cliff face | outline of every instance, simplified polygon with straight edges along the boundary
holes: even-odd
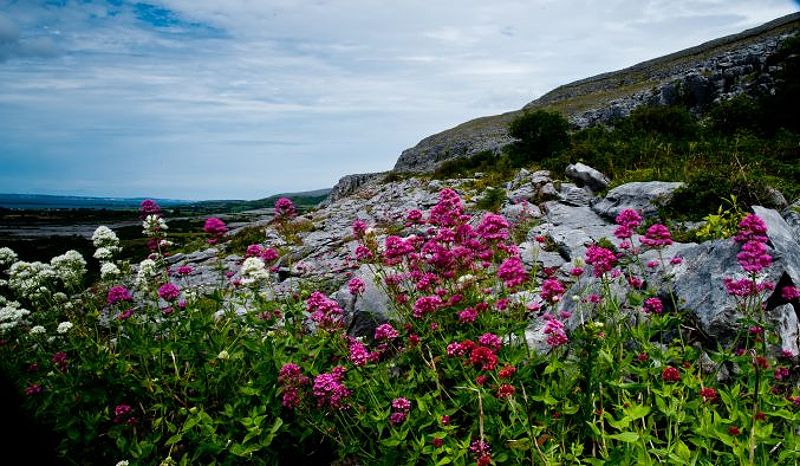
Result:
[[[774,85],[773,75],[777,68],[768,63],[769,56],[775,52],[784,40],[800,31],[800,12],[774,20],[759,27],[613,72],[606,73],[561,86],[524,106],[521,110],[476,119],[424,139],[412,148],[404,150],[393,169],[398,172],[425,172],[433,169],[444,160],[472,155],[485,150],[497,151],[512,141],[507,132],[508,123],[525,110],[538,108],[558,111],[567,116],[573,125],[579,128],[607,121],[614,117],[625,116],[638,106],[647,104],[668,105],[680,102],[687,103],[693,111],[700,113],[704,106],[721,99],[726,99],[744,93],[770,92]]]

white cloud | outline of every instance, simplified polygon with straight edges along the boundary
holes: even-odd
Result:
[[[63,9],[21,1],[0,6],[0,96],[0,172],[18,171],[20,176],[2,180],[6,190],[78,190],[95,195],[108,193],[176,197],[259,197],[273,192],[329,186],[346,173],[389,169],[401,151],[426,136],[475,117],[516,109],[556,86],[577,79],[623,67],[755,25],[795,10],[794,2],[774,0],[664,1],[436,1],[410,0],[390,3],[361,0],[336,1],[152,0],[159,8],[149,10],[147,19],[130,4],[119,6],[71,2]],[[51,54],[32,53],[37,43]]]

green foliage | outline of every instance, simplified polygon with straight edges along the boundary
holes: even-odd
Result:
[[[476,203],[476,207],[482,210],[494,212],[498,212],[503,202],[507,199],[505,190],[501,188],[490,188],[485,189],[481,198]]]
[[[439,180],[470,176],[479,172],[486,174],[498,174],[502,176],[507,176],[514,172],[506,156],[489,151],[482,151],[469,157],[465,157],[448,160],[439,165],[432,175],[433,178]]]
[[[685,140],[693,138],[698,134],[700,128],[695,118],[685,108],[674,106],[640,106],[633,110],[629,117],[620,120],[614,124],[616,129],[629,137],[640,137],[649,135],[662,137],[674,140]]]
[[[745,216],[739,207],[739,203],[733,194],[725,201],[728,206],[725,210],[721,204],[716,214],[709,214],[703,218],[704,224],[694,232],[695,241],[702,242],[709,240],[730,238],[736,234],[739,223]]]
[[[570,141],[569,134],[569,123],[560,113],[541,110],[527,111],[512,121],[509,126],[509,135],[517,140],[509,146],[508,151],[512,164],[516,167],[520,167],[546,159],[556,157],[569,146]]]

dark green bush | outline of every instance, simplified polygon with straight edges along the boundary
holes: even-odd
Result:
[[[538,110],[530,112],[526,112],[511,122],[508,133],[517,140],[509,146],[510,160],[514,166],[519,167],[541,160],[555,157],[569,147],[570,142],[568,121],[559,113],[542,110]]]

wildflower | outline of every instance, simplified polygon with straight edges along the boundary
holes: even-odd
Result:
[[[597,279],[607,272],[608,272],[616,265],[617,259],[616,255],[611,250],[595,245],[587,247],[586,254],[586,263],[593,266],[593,274]]]
[[[761,335],[763,332],[763,328],[759,326],[755,325],[750,327],[749,332],[754,335]]]
[[[777,381],[779,381],[784,380],[790,376],[790,372],[789,368],[785,367],[779,367],[775,370],[774,377]]]
[[[506,365],[498,373],[499,378],[504,379],[510,378],[516,373],[517,369],[515,366]]]
[[[468,307],[458,313],[458,318],[460,323],[474,323],[477,318],[478,314],[477,310],[472,307]]]
[[[150,259],[144,259],[139,263],[136,281],[137,286],[141,286],[145,285],[148,281],[156,276],[158,272],[157,270],[157,266],[154,260]]]
[[[645,299],[643,307],[644,311],[649,314],[650,313],[661,314],[663,311],[663,304],[661,300],[656,297]]]
[[[393,409],[407,411],[411,408],[411,404],[409,400],[403,397],[400,397],[393,400],[391,404]]]
[[[496,398],[509,398],[513,396],[515,392],[515,386],[508,384],[501,384],[498,388],[496,394]]]
[[[118,404],[114,409],[114,418],[113,422],[118,424],[122,422],[131,414],[132,410],[131,406],[127,404]]]
[[[273,262],[278,259],[279,255],[278,251],[273,248],[265,248],[259,257],[267,264]]]
[[[51,358],[51,362],[62,372],[66,370],[68,362],[68,354],[62,351],[60,351],[53,354]]]
[[[183,265],[176,268],[176,273],[183,276],[188,275],[192,273],[194,269],[191,266],[187,265]]]
[[[493,350],[487,347],[482,346],[478,346],[471,351],[470,356],[470,363],[476,366],[480,365],[482,370],[487,371],[493,371],[497,364],[497,357]]]
[[[644,281],[642,278],[631,275],[627,277],[627,280],[630,286],[634,289],[642,289],[644,286]]]
[[[407,212],[406,218],[406,222],[411,225],[418,224],[422,222],[423,215],[421,211],[417,209],[413,209]]]
[[[144,216],[151,215],[161,215],[161,209],[157,202],[153,200],[149,199],[145,199],[140,203],[140,207],[139,209],[140,215]]]
[[[104,280],[117,277],[121,273],[119,268],[114,264],[110,262],[105,262],[101,264],[100,272],[101,276]]]
[[[14,263],[18,260],[18,255],[11,249],[7,247],[2,247],[0,250],[0,270]]]
[[[442,415],[441,419],[440,420],[441,424],[446,426],[449,425],[450,421],[450,416],[446,415]]]
[[[781,352],[781,357],[785,358],[786,359],[794,359],[797,355],[792,351],[788,349],[782,349]]]
[[[314,378],[312,393],[317,400],[317,408],[327,407],[335,409],[344,409],[346,399],[350,396],[351,392],[342,382],[344,371],[341,367],[335,368],[329,373],[323,373]]]
[[[476,461],[477,466],[486,466],[490,464],[492,460],[491,453],[491,449],[490,445],[486,442],[477,438],[476,440],[472,441],[469,450],[472,453],[473,457]]]
[[[34,383],[25,388],[25,392],[26,396],[33,396],[38,394],[42,392],[43,390],[41,386],[38,384]]]
[[[475,383],[479,386],[481,386],[485,385],[488,379],[489,378],[485,375],[480,375],[475,378]]]
[[[490,333],[486,333],[480,336],[478,340],[480,344],[485,346],[490,347],[497,351],[502,347],[502,340],[497,335]]]
[[[438,448],[442,447],[443,443],[443,439],[439,438],[434,438],[432,441],[434,448]]]
[[[57,328],[57,333],[61,334],[65,334],[69,332],[74,326],[71,322],[67,321],[66,321],[59,323],[59,324]]]
[[[393,424],[398,425],[404,423],[407,418],[407,413],[405,412],[393,412],[389,417],[389,421]]]
[[[132,301],[132,297],[129,291],[123,285],[117,285],[110,288],[107,295],[107,305],[113,305],[119,302],[127,302]]]
[[[762,356],[756,356],[753,361],[753,364],[757,367],[763,369],[768,369],[769,367],[769,363],[768,359]]]
[[[74,250],[70,250],[63,254],[52,258],[50,262],[54,275],[63,282],[65,286],[71,287],[75,287],[80,285],[86,273],[86,267],[87,263],[80,253]]]
[[[217,359],[222,360],[228,360],[230,356],[227,350],[223,350],[217,355]]]
[[[782,298],[788,301],[797,300],[795,299],[800,299],[800,288],[792,286],[786,286],[782,288],[781,293]]]
[[[250,284],[267,280],[269,277],[269,273],[266,269],[265,263],[258,257],[247,257],[244,261],[240,269],[240,274],[243,284]]]
[[[749,241],[742,246],[741,252],[737,254],[737,260],[743,270],[749,273],[757,273],[771,265],[772,261],[772,257],[767,253],[767,249],[763,242]]]
[[[112,253],[119,252],[119,239],[113,230],[106,226],[99,226],[93,233],[91,239],[95,248],[99,249],[103,248]]]
[[[498,241],[507,240],[509,237],[509,223],[503,216],[491,213],[486,213],[477,228],[478,235],[483,239],[487,241]]]
[[[404,239],[397,236],[388,236],[385,241],[385,248],[384,257],[390,265],[398,263],[402,258],[407,256],[415,251],[413,243],[408,239]]]
[[[648,228],[643,238],[641,238],[641,243],[652,248],[660,248],[671,245],[672,243],[671,235],[667,227],[661,224],[654,224]]]
[[[668,366],[663,369],[662,376],[662,380],[669,383],[676,382],[680,382],[681,378],[680,372],[675,368],[670,366]]]
[[[461,200],[458,194],[453,190],[449,188],[444,188],[439,195],[439,201],[430,211],[430,217],[429,222],[434,225],[442,227],[447,227],[456,225],[461,221],[464,208]]]
[[[634,233],[632,229],[626,226],[620,225],[614,230],[613,235],[617,238],[622,240],[626,240],[632,237]]]
[[[363,293],[366,287],[365,283],[361,278],[355,277],[348,282],[348,289],[351,295],[355,296]]]
[[[703,387],[699,392],[701,397],[702,397],[704,402],[712,402],[716,401],[718,395],[716,389],[709,387]]]
[[[33,327],[29,330],[29,334],[32,335],[36,335],[45,334],[46,332],[46,328],[40,325],[38,325]]]
[[[570,270],[570,275],[574,277],[579,277],[584,273],[584,269],[580,267],[575,267]]]
[[[649,360],[649,356],[646,352],[642,352],[637,355],[636,360],[639,362],[646,362]]]
[[[734,279],[726,276],[723,280],[724,285],[727,293],[734,296],[742,298],[756,295],[764,291],[772,289],[773,285],[767,282],[754,283],[754,282],[751,278]]]
[[[418,335],[414,334],[410,334],[408,337],[408,348],[412,348],[418,345],[420,341],[420,337]]]
[[[559,301],[563,294],[566,290],[562,284],[558,279],[554,278],[548,278],[543,281],[541,289],[541,296],[543,300],[548,301],[555,302]]]
[[[648,261],[646,265],[649,268],[656,268],[659,266],[659,262],[655,260],[650,260],[652,261]]]
[[[679,265],[683,262],[683,258],[679,256],[676,256],[671,259],[670,260],[670,264],[675,265]]]
[[[342,326],[343,311],[339,306],[337,302],[329,298],[319,291],[314,291],[306,301],[307,307],[311,320],[324,329],[330,330],[338,328]]]
[[[134,308],[130,308],[118,314],[117,318],[119,321],[123,321],[128,319],[132,316],[134,312]]]
[[[208,240],[209,244],[214,244],[220,240],[227,233],[228,229],[224,222],[218,218],[214,217],[209,217],[211,218],[206,219],[204,225],[204,232],[212,237]]]
[[[642,219],[641,215],[635,210],[631,209],[625,209],[616,216],[615,220],[616,224],[627,227],[631,229],[637,229],[641,223]]]
[[[158,288],[158,295],[163,299],[167,301],[174,301],[179,297],[181,288],[176,285],[172,283],[167,283]]]
[[[118,462],[117,462],[115,466],[129,466],[129,461],[127,460],[122,460]]]
[[[423,317],[426,314],[432,313],[439,309],[443,304],[443,303],[440,297],[435,295],[430,296],[424,296],[418,299],[415,303],[413,309],[413,316],[418,319]]]
[[[147,215],[144,219],[142,224],[143,230],[143,234],[150,237],[158,236],[168,229],[166,222],[162,217],[154,215]]]
[[[353,338],[349,346],[349,358],[352,363],[356,366],[362,366],[366,364],[370,358],[370,354],[365,345],[358,341]]]
[[[528,275],[520,258],[516,257],[512,257],[505,260],[498,269],[497,273],[498,277],[504,281],[504,285],[508,288],[513,288],[522,284],[528,279]]]
[[[761,218],[754,214],[749,214],[739,222],[739,232],[735,238],[735,241],[742,243],[746,243],[752,241],[763,243],[767,243],[768,239],[766,235],[767,229],[766,225]]]
[[[446,352],[449,357],[462,356],[469,350],[459,342],[451,342],[446,348]]]
[[[740,435],[741,432],[738,426],[733,425],[728,428],[728,431],[729,435],[733,436],[737,436]]]
[[[275,213],[275,217],[280,220],[285,219],[289,219],[293,218],[297,215],[297,211],[295,206],[293,202],[289,199],[284,197],[280,197],[274,204]]]
[[[542,332],[549,336],[546,340],[547,344],[554,348],[568,343],[569,339],[564,330],[564,324],[559,320],[550,314],[546,314],[542,317],[547,321]]]
[[[399,332],[393,328],[391,324],[385,323],[377,327],[375,331],[374,338],[376,341],[391,340],[396,338],[399,336]]]

